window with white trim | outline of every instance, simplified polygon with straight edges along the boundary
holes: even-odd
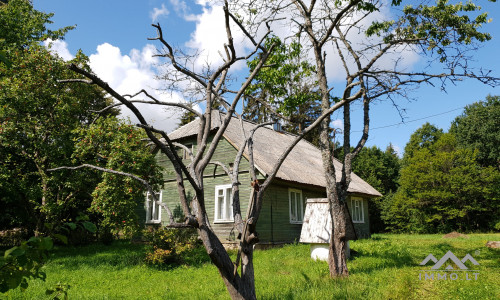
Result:
[[[218,223],[227,222],[234,222],[233,208],[232,189],[231,183],[227,185],[220,185],[215,187],[215,215],[214,222],[220,222]]]
[[[158,192],[160,193],[155,193],[157,198],[157,202],[156,200],[155,202],[152,196],[149,192],[147,192],[146,197],[146,223],[152,223],[156,224],[161,222],[161,209],[162,195],[162,191]]]
[[[353,223],[364,223],[364,218],[363,199],[361,198],[351,198],[351,214]]]
[[[290,223],[293,223],[300,224],[303,222],[304,208],[304,202],[302,196],[302,191],[297,189],[290,189],[288,190],[289,194],[289,205]]]

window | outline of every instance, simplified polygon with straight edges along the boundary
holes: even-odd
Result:
[[[290,223],[294,223],[301,224],[303,220],[304,208],[304,203],[302,198],[302,194],[301,190],[293,189],[289,189],[289,197],[290,219]]]
[[[160,223],[161,221],[161,208],[162,196],[162,192],[156,193],[155,193],[158,201],[154,202],[152,195],[148,192],[147,191],[146,204],[146,223]]]
[[[215,187],[215,215],[214,222],[234,222],[233,207],[233,201],[231,193],[232,191],[232,187],[229,183],[229,185],[221,185]]]
[[[352,219],[353,223],[364,223],[364,222],[363,199],[361,198],[351,198],[351,211]]]

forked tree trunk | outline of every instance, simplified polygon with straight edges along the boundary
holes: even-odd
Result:
[[[241,262],[242,272],[241,277],[237,272],[233,272],[235,267],[224,247],[213,231],[201,225],[198,232],[203,243],[212,262],[217,268],[232,299],[256,299],[254,274],[253,261],[253,247],[246,247],[241,253]]]

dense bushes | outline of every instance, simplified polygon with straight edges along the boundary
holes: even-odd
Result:
[[[178,229],[166,228],[160,229],[152,229],[145,231],[144,237],[151,247],[146,256],[145,261],[149,264],[159,266],[183,264],[189,264],[187,265],[197,264],[208,261],[208,257],[198,238],[198,235],[195,229],[187,228]]]
[[[500,173],[497,168],[491,166],[483,167],[478,159],[479,150],[463,147],[458,143],[453,133],[442,133],[427,144],[422,143],[408,155],[405,150],[405,157],[399,181],[400,187],[393,197],[387,199],[382,212],[384,221],[389,230],[395,232],[437,233],[455,231],[489,231],[499,227],[500,223],[499,215],[500,211]]]

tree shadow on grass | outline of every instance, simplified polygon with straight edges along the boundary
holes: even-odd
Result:
[[[188,265],[194,267],[200,267],[209,261],[209,256],[201,251],[187,251],[181,261],[177,264],[158,266],[148,265],[143,261],[150,246],[145,244],[134,244],[127,241],[116,241],[108,246],[99,243],[76,247],[58,247],[53,253],[50,258],[50,263],[62,266],[66,269],[75,270],[87,267],[96,268],[111,268],[118,270],[129,268],[141,265],[147,266],[154,269],[167,270],[174,269],[182,265]]]
[[[402,244],[394,243],[386,243],[375,246],[370,250],[362,249],[355,251],[357,252],[351,260],[356,263],[352,273],[363,273],[368,274],[388,268],[395,268],[414,267],[418,265],[428,254],[432,253],[443,254],[450,250],[453,251],[454,247],[447,243],[442,243],[426,246],[426,249],[419,249]]]

